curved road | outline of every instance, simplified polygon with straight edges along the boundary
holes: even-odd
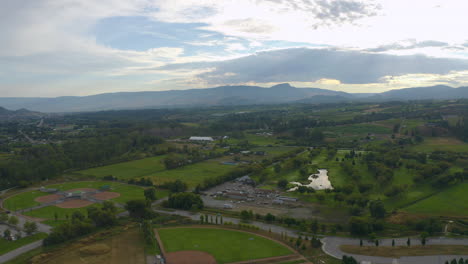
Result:
[[[462,256],[465,260],[468,256],[468,255],[458,255],[424,256],[402,257],[397,259],[384,257],[379,257],[359,255],[345,253],[340,250],[340,245],[359,245],[360,240],[358,239],[337,237],[326,237],[322,239],[323,244],[322,248],[324,252],[336,258],[341,259],[343,255],[354,256],[359,263],[392,264],[444,264],[446,260],[458,259]],[[276,233],[285,233],[291,237],[299,237],[298,231],[279,226],[256,221],[253,221],[249,223],[256,226],[264,230],[270,230]],[[439,238],[428,238],[426,245],[468,245],[468,239],[457,239],[441,237]],[[200,215],[202,214],[179,210],[173,210],[169,211],[154,209],[155,212],[167,214],[173,214],[188,217],[194,220],[200,220]],[[241,221],[237,218],[227,217],[223,216],[224,222],[231,222],[235,224],[239,223]],[[379,239],[380,245],[387,246],[391,246],[392,239]],[[406,245],[407,238],[400,238],[395,239],[396,245]],[[417,238],[411,238],[411,245],[419,245],[421,241]],[[363,241],[365,245],[374,245],[374,243],[372,242]]]

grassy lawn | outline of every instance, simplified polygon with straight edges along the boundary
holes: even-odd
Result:
[[[220,160],[208,160],[201,162],[197,163],[170,170],[167,170],[160,172],[147,175],[156,185],[161,184],[170,181],[174,181],[178,179],[183,181],[188,184],[189,187],[194,187],[205,179],[222,175],[236,168],[236,166],[228,165],[224,165],[220,163]]]
[[[224,263],[271,257],[293,254],[290,250],[278,243],[256,235],[242,232],[218,229],[200,228],[171,228],[169,229],[162,229],[158,230],[166,251],[171,252],[186,250],[197,250],[206,252],[214,256],[219,263]]]
[[[439,255],[464,255],[468,254],[468,246],[458,245],[437,245],[415,246],[408,247],[406,246],[397,246],[393,247],[387,246],[381,246],[377,247],[373,246],[365,246],[361,247],[357,245],[343,245],[339,248],[345,252],[355,254],[373,256],[392,257],[397,258],[403,256],[416,256]]]
[[[465,152],[468,152],[468,144],[457,139],[453,138],[444,138],[441,137],[437,138],[425,138],[421,144],[416,145],[411,148],[413,151],[422,152],[431,152],[440,150],[441,151]]]
[[[127,179],[143,177],[150,174],[165,170],[165,167],[162,161],[167,156],[164,155],[132,161],[119,163],[111,165],[94,168],[84,170],[77,172],[86,175],[92,175],[97,177],[101,177],[111,175],[115,177],[123,179]]]
[[[9,210],[13,210],[14,211],[33,207],[34,206],[41,204],[37,202],[34,199],[41,196],[48,195],[48,193],[46,193],[38,191],[30,191],[28,192],[24,192],[13,196],[6,199],[3,203],[4,207]]]
[[[31,236],[25,237],[15,241],[8,241],[2,238],[0,238],[0,255],[2,255],[6,253],[16,249],[20,247],[44,238],[48,235],[44,233],[38,233]]]
[[[436,215],[459,216],[468,216],[468,183],[462,183],[443,191],[403,209],[405,211],[411,213],[423,214],[428,215]]]
[[[54,219],[56,213],[58,217],[58,219],[66,219],[66,216],[71,217],[71,216],[75,211],[79,211],[83,213],[85,215],[87,215],[87,207],[77,208],[61,208],[54,206],[48,206],[36,210],[25,212],[23,214],[28,216],[45,219]]]

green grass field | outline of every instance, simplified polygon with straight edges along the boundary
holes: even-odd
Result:
[[[105,176],[111,175],[115,177],[123,179],[127,179],[143,177],[150,174],[165,170],[165,167],[162,161],[167,156],[163,155],[164,156],[159,156],[148,158],[132,161],[119,163],[111,165],[88,169],[77,172],[84,175],[90,175],[95,176],[101,178]]]
[[[48,206],[36,210],[25,212],[22,214],[29,216],[37,218],[46,219],[54,219],[56,214],[58,218],[62,220],[67,219],[67,214],[69,218],[74,213],[72,212],[79,211],[81,212],[85,215],[87,215],[87,207],[77,208],[61,208],[54,206]]]
[[[205,179],[222,175],[236,168],[236,166],[228,165],[224,165],[220,163],[220,160],[208,160],[201,162],[197,163],[170,170],[166,170],[161,172],[151,174],[146,176],[150,178],[156,185],[166,182],[170,181],[174,181],[178,179],[183,181],[188,184],[189,187],[194,187]]]
[[[406,211],[406,212],[419,214],[430,215],[462,216],[468,216],[468,183],[462,183],[436,194],[430,197],[407,207],[402,210]]]
[[[0,255],[2,255],[6,253],[16,249],[23,246],[44,238],[48,235],[44,233],[36,233],[36,234],[19,239],[15,241],[8,241],[2,238],[0,238]]]
[[[30,191],[28,192],[24,192],[10,197],[6,199],[3,203],[3,205],[6,209],[14,211],[29,208],[41,204],[33,200],[36,198],[42,196],[46,195],[48,194],[43,192],[37,191]]]
[[[468,152],[468,144],[457,139],[453,138],[444,138],[438,137],[440,138],[425,138],[423,142],[419,144],[412,147],[411,150],[418,152],[424,152],[443,151],[464,152]]]
[[[292,254],[291,250],[278,243],[256,235],[248,233],[229,230],[202,228],[171,228],[167,229],[162,229],[158,230],[162,241],[167,252],[172,252],[186,250],[197,250],[206,252],[214,256],[218,263],[225,263],[286,255]]]

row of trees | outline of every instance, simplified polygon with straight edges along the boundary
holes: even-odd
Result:
[[[87,208],[87,217],[79,211],[73,212],[70,221],[62,224],[53,229],[52,233],[47,237],[43,241],[44,246],[48,246],[58,244],[82,236],[89,234],[99,228],[111,227],[117,224],[116,214],[117,210],[113,202],[106,201],[100,206],[92,206]]]

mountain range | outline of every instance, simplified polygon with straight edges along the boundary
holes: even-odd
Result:
[[[402,100],[450,99],[468,98],[468,87],[454,88],[442,85],[427,87],[408,88],[379,93],[356,94],[316,88],[297,88],[285,83],[266,88],[257,86],[225,86],[203,89],[161,91],[108,93],[86,96],[68,96],[51,98],[37,97],[6,97],[0,98],[0,106],[13,110],[25,108],[35,111],[46,112],[72,112],[95,111],[117,109],[168,108],[202,106],[231,105],[266,104],[287,103],[332,103],[350,101],[377,101]]]

